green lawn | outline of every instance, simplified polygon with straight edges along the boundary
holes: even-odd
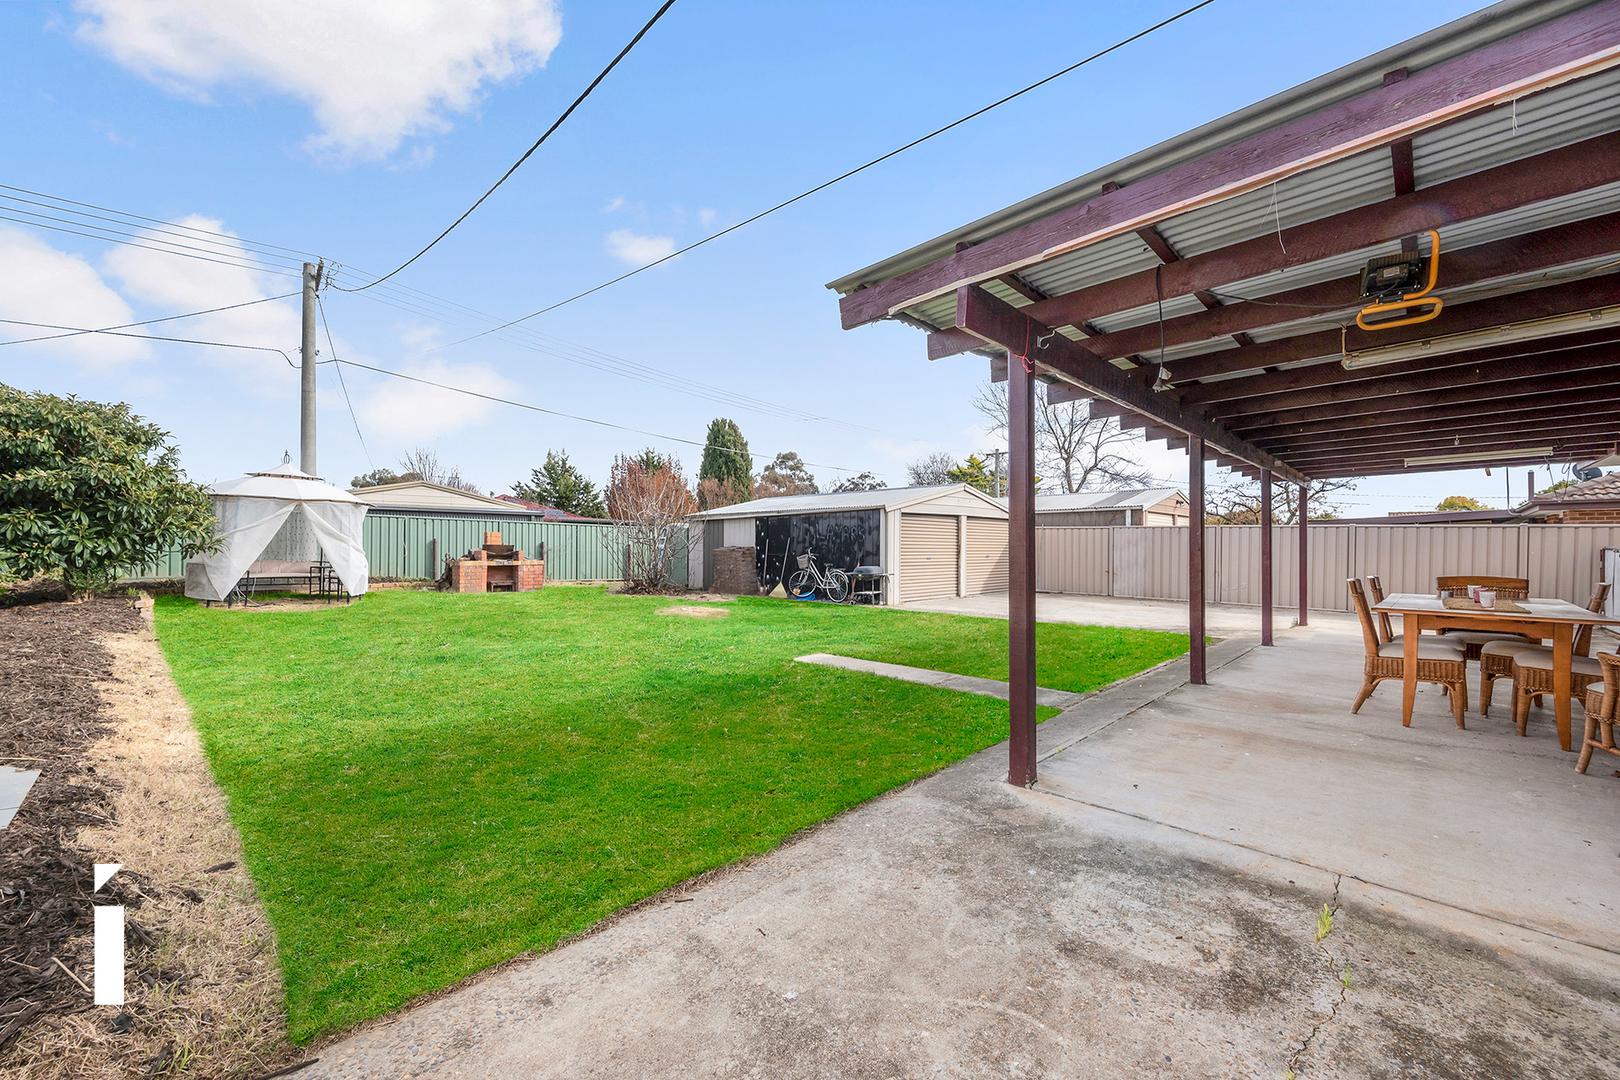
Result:
[[[655,614],[676,600],[610,596],[597,589],[553,587],[538,593],[470,596],[387,590],[327,610],[246,612],[201,606],[174,596],[157,600],[157,631],[244,841],[247,862],[279,939],[292,1037],[302,1041],[373,1016],[526,950],[550,947],[623,907],[708,869],[769,849],[800,829],[1005,738],[1007,712],[1002,701],[792,662],[794,656],[817,650],[1005,679],[1007,625],[999,620],[756,599],[726,605],[727,618],[707,619]],[[1044,624],[1039,631],[1039,682],[1055,689],[1089,690],[1185,652],[1186,635]]]

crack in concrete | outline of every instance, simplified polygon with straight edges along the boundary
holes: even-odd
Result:
[[[1346,975],[1348,968],[1348,953],[1343,960],[1336,959],[1326,943],[1336,926],[1331,927],[1314,945],[1336,964],[1338,971],[1339,992],[1333,1000],[1326,1016],[1316,1021],[1300,1043],[1293,1051],[1287,1060],[1285,1076],[1290,1080],[1296,1077],[1298,1067],[1322,1030],[1335,1020],[1348,995],[1349,981]],[[1343,875],[1335,874],[1332,894],[1327,906],[1331,918],[1336,921],[1341,906],[1340,893]]]

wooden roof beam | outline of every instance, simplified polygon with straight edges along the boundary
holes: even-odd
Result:
[[[1094,396],[1117,402],[1144,417],[1182,432],[1203,438],[1218,450],[1261,467],[1270,468],[1282,478],[1294,482],[1306,482],[1303,474],[1243,441],[1196,409],[1184,409],[1166,395],[1156,395],[1120,369],[1091,353],[1080,344],[1029,318],[1022,309],[1015,308],[976,286],[964,286],[957,292],[957,327],[969,330],[987,343],[1007,349],[1015,362],[1027,350],[1030,361],[1049,368],[1094,391]]]
[[[1034,219],[917,268],[853,291],[839,300],[844,327],[851,328],[896,313],[932,297],[1011,272],[1094,243],[1242,193],[1323,164],[1388,144],[1481,109],[1620,64],[1620,0],[1601,0],[1422,69],[1397,82],[1373,88],[1234,141],[1121,188]],[[1433,226],[1420,224],[1406,226],[1399,236]],[[1300,263],[1322,257],[1305,253]]]
[[[1412,458],[1440,456],[1444,453],[1394,453],[1382,458],[1348,459],[1320,462],[1313,466],[1313,475],[1321,477],[1344,477],[1387,474],[1391,472],[1423,472],[1443,470],[1453,466],[1474,469],[1514,466],[1534,466],[1556,461],[1573,461],[1602,456],[1616,446],[1614,438],[1558,442],[1545,438],[1540,441],[1530,439],[1519,443],[1477,447],[1462,452],[1493,452],[1502,455],[1497,458],[1468,462],[1407,466],[1406,461]],[[1551,445],[1554,453],[1546,457],[1523,457],[1522,451]]]
[[[1563,430],[1605,424],[1620,427],[1620,394],[1610,400],[1591,402],[1586,410],[1573,410],[1562,406],[1496,416],[1464,416],[1449,421],[1440,417],[1420,422],[1406,422],[1358,430],[1255,437],[1256,444],[1280,456],[1316,449],[1350,448],[1393,439],[1405,441],[1444,440],[1471,434],[1513,432],[1531,424],[1547,424],[1549,429]]]
[[[1392,439],[1379,446],[1369,446],[1347,450],[1310,451],[1290,454],[1288,458],[1304,467],[1314,468],[1359,460],[1442,456],[1454,453],[1470,453],[1486,450],[1521,449],[1526,447],[1582,445],[1613,442],[1617,437],[1616,428],[1607,426],[1583,431],[1523,431],[1447,441],[1439,445],[1410,443]]]
[[[1613,213],[1442,254],[1439,293],[1515,275],[1531,273],[1620,252],[1620,213]],[[1168,347],[1213,340],[1237,330],[1253,330],[1342,308],[1346,313],[1362,305],[1360,274],[1356,274],[1257,298],[1257,302],[1227,304],[1215,310],[1165,320],[1164,335]],[[1323,335],[1297,335],[1239,351],[1223,350],[1167,362],[1177,380],[1196,379],[1322,355]],[[1160,330],[1156,322],[1089,339],[1088,347],[1105,358],[1157,349]],[[1347,343],[1352,350],[1403,339],[1415,340],[1443,333],[1461,307],[1449,306],[1442,321],[1408,329],[1371,332],[1352,330]],[[1614,150],[1620,176],[1620,143],[1617,139]],[[1338,352],[1336,339],[1326,352]]]
[[[1572,387],[1554,387],[1533,395],[1523,394],[1504,398],[1485,395],[1467,399],[1457,399],[1403,410],[1399,417],[1389,417],[1376,414],[1315,414],[1278,423],[1251,423],[1256,417],[1245,417],[1242,429],[1249,438],[1270,442],[1289,437],[1354,432],[1377,428],[1399,431],[1402,425],[1455,422],[1473,418],[1492,419],[1539,412],[1586,408],[1594,403],[1620,399],[1615,388],[1593,387],[1587,379]]]

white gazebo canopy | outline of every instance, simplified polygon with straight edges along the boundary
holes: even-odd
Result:
[[[202,600],[224,600],[292,516],[298,514],[318,544],[322,554],[351,596],[365,594],[369,585],[368,564],[362,541],[362,528],[368,505],[348,492],[294,468],[286,457],[275,467],[216,485],[211,490],[220,546],[216,553],[194,557],[186,566],[185,595]]]

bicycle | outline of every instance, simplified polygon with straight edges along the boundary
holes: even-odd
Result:
[[[799,569],[790,576],[785,587],[789,595],[798,600],[815,595],[818,590],[823,597],[834,603],[843,603],[849,598],[851,591],[851,581],[847,572],[835,568],[824,572],[815,562],[812,547],[797,557]]]

